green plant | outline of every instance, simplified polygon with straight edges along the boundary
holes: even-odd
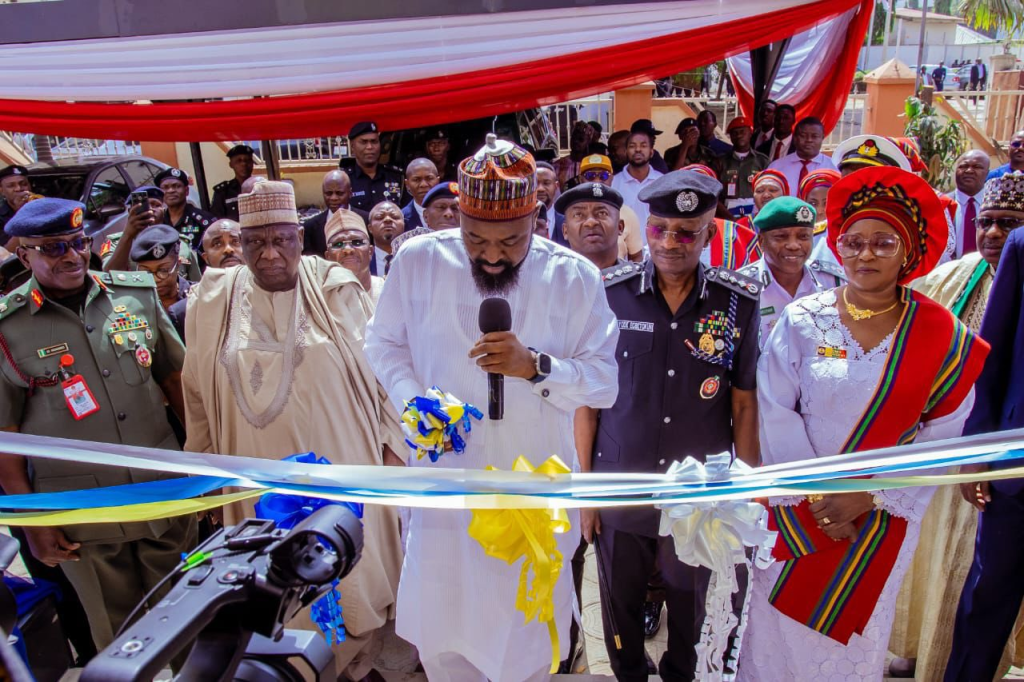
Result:
[[[1020,0],[961,0],[958,9],[958,13],[967,20],[972,27],[984,30],[1005,29],[1008,35],[1012,37],[1024,24],[1024,2]]]
[[[917,139],[922,159],[927,167],[923,174],[924,178],[936,189],[945,191],[952,190],[954,183],[954,168],[956,159],[963,153],[966,147],[966,137],[960,121],[945,119],[937,114],[934,106],[916,97],[909,97],[905,103],[905,135]]]

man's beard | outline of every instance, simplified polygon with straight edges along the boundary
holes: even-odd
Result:
[[[505,296],[515,290],[518,284],[518,279],[522,261],[514,265],[505,259],[495,263],[491,263],[475,258],[471,263],[471,270],[474,281],[481,294],[485,296]],[[485,271],[482,266],[486,263],[488,265],[504,265],[505,269],[501,273],[494,275]]]
[[[639,163],[634,157],[629,157],[628,164],[632,167],[638,168],[643,167],[648,165],[651,159],[646,159]]]

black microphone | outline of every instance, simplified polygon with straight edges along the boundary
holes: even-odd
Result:
[[[486,298],[481,304],[479,311],[479,329],[483,333],[511,331],[511,311],[508,302],[501,298]],[[504,376],[496,373],[488,373],[488,415],[491,420],[503,420],[504,404]]]

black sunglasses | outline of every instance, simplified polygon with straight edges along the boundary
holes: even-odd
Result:
[[[58,258],[62,257],[71,249],[79,253],[86,253],[90,250],[93,239],[90,237],[79,237],[72,240],[66,241],[52,242],[40,245],[21,245],[25,248],[35,250],[47,257],[52,258]]]
[[[987,217],[978,217],[976,220],[976,227],[987,230],[994,226],[1003,231],[1008,232],[1024,225],[1024,221],[1018,218],[1004,217],[997,218]]]

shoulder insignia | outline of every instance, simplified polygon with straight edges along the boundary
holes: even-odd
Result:
[[[820,272],[846,281],[847,277],[845,270],[839,265],[831,261],[819,260],[815,260],[808,263],[808,267],[815,272]]]
[[[757,262],[743,266],[736,271],[736,273],[745,277],[752,279],[761,283],[762,288],[767,287],[771,282],[767,269],[762,270]]]
[[[217,191],[227,189],[231,181],[224,181],[213,186],[214,191]]]
[[[735,271],[724,268],[711,268],[706,273],[707,280],[725,287],[745,295],[750,298],[757,299],[762,288],[761,283],[756,279],[746,276]]]
[[[822,234],[826,232],[827,228],[827,221],[820,221],[814,225],[813,230],[813,235],[817,236]]]
[[[21,287],[10,294],[0,299],[0,320],[4,319],[18,309],[24,306],[28,300]]]
[[[617,283],[626,281],[640,274],[643,269],[643,265],[639,263],[631,263],[617,264],[601,271],[601,277],[604,287],[607,288]]]
[[[108,273],[111,277],[111,285],[120,286],[150,288],[155,286],[155,279],[151,273],[140,271],[112,271]]]

